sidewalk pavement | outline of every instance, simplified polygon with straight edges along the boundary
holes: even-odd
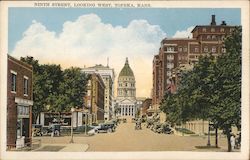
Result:
[[[88,144],[82,144],[72,143],[64,144],[60,143],[56,144],[49,144],[43,143],[40,147],[32,151],[35,152],[39,152],[43,151],[52,152],[86,152],[88,150],[89,146]]]

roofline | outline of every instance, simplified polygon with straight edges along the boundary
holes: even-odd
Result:
[[[232,26],[234,25],[196,25],[192,31],[190,32],[193,33],[196,28],[199,27],[229,27],[227,28],[232,27],[237,27],[237,25]],[[240,25],[239,24],[239,26],[240,26]]]

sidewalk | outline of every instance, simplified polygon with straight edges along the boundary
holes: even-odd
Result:
[[[75,143],[61,144],[63,143],[57,144],[44,144],[46,143],[43,144],[38,148],[32,151],[33,152],[39,152],[43,151],[48,152],[86,152],[88,150],[89,146],[88,144],[79,144]]]

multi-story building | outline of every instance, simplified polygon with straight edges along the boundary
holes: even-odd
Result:
[[[161,46],[159,50],[159,54],[154,56],[153,65],[153,83],[152,104],[154,109],[157,110],[159,109],[159,105],[165,94],[168,90],[173,94],[176,90],[176,81],[178,77],[178,71],[182,70],[192,69],[193,65],[198,61],[199,57],[204,55],[211,54],[216,57],[221,54],[226,52],[226,51],[223,45],[223,42],[227,35],[228,35],[234,30],[235,26],[228,26],[224,20],[220,25],[216,25],[215,15],[212,15],[212,19],[210,25],[197,25],[192,31],[192,38],[166,38],[161,41]]]
[[[96,65],[92,67],[84,68],[81,70],[85,73],[89,74],[96,73],[100,75],[105,85],[105,89],[104,96],[105,97],[104,102],[104,107],[105,113],[104,118],[106,121],[112,119],[114,114],[113,102],[114,96],[114,80],[115,76],[114,69],[110,68],[107,64],[107,66],[104,66],[100,64],[101,65]]]
[[[31,143],[32,133],[31,134],[32,128],[32,113],[33,99],[32,80],[33,68],[29,65],[14,58],[8,55],[8,62],[7,95],[7,147],[10,148],[16,147],[17,148],[23,147],[24,145],[28,145]]]
[[[100,75],[95,73],[91,74],[89,74],[89,78],[87,86],[87,93],[84,99],[85,108],[84,106],[85,111],[87,109],[89,114],[88,117],[90,125],[92,123],[100,123],[104,122],[104,111],[105,113],[104,106],[104,101],[105,89],[105,85]]]
[[[133,71],[132,70],[129,65],[128,58],[126,58],[126,61],[124,66],[120,72],[119,74],[118,81],[117,93],[116,102],[116,107],[120,109],[119,110],[116,115],[117,115],[118,118],[124,118],[128,120],[129,120],[135,117],[137,112],[137,107],[136,92],[136,88],[135,83],[136,83]]]
[[[140,115],[141,117],[145,117],[149,114],[147,114],[147,110],[151,107],[152,103],[152,99],[150,98],[148,98],[144,100],[142,104],[142,106],[140,110]]]

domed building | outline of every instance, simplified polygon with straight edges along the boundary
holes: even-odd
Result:
[[[135,85],[136,83],[133,71],[132,70],[129,65],[128,58],[126,58],[125,64],[121,71],[120,72],[118,78],[118,82],[116,103],[117,111],[116,116],[117,114],[118,118],[123,118],[130,119],[135,117],[137,108],[136,101],[136,89]]]

